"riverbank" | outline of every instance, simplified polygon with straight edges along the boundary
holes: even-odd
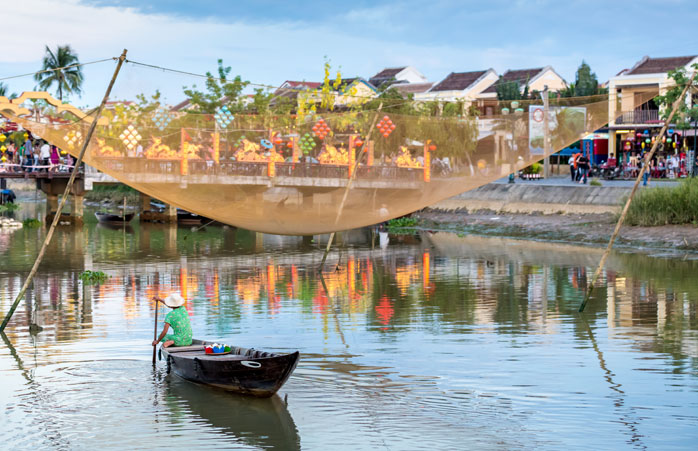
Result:
[[[419,211],[412,216],[418,220],[417,227],[425,229],[491,236],[497,236],[594,246],[606,246],[616,224],[616,213],[586,214],[552,214],[530,213],[526,214],[499,212],[484,210],[469,212],[463,209],[446,211],[435,208]],[[654,227],[624,226],[621,231],[614,247],[643,251],[651,251],[655,250],[690,253],[698,253],[698,227],[690,225],[667,225]]]

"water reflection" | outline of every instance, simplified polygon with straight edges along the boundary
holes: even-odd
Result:
[[[370,232],[361,231],[346,235],[319,278],[317,272],[326,238],[274,237],[231,228],[209,227],[198,231],[162,225],[135,225],[130,233],[89,224],[82,230],[60,229],[35,282],[7,331],[17,350],[6,345],[0,354],[0,371],[7,381],[0,404],[12,424],[40,417],[42,410],[56,412],[52,435],[68,442],[86,430],[69,413],[78,408],[108,433],[87,440],[96,447],[130,427],[136,431],[125,444],[150,443],[181,432],[177,445],[285,449],[322,449],[333,443],[353,443],[355,449],[390,448],[451,448],[461,446],[558,448],[581,442],[600,447],[657,447],[659,436],[672,436],[663,446],[685,444],[696,437],[698,398],[695,384],[698,365],[697,262],[619,253],[610,258],[601,284],[583,317],[576,312],[589,276],[602,251],[593,248],[439,233],[393,238],[384,250],[374,245]],[[150,297],[180,291],[192,301],[187,306],[197,336],[273,350],[301,350],[304,359],[281,393],[289,398],[288,406],[278,397],[266,404],[229,397],[152,371],[148,363],[154,310]],[[30,266],[44,230],[19,229],[0,251],[0,310],[7,310]],[[119,427],[97,421],[103,401],[127,387],[132,391],[107,411],[110,415],[127,417]],[[77,277],[85,269],[106,271],[112,278],[101,286],[85,286]],[[45,328],[33,338],[27,331],[32,322]],[[585,422],[598,435],[590,438],[578,425]],[[148,428],[154,415],[159,418],[158,428]],[[17,434],[15,444],[26,443]]]

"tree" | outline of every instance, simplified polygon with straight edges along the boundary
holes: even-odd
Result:
[[[224,67],[222,59],[218,59],[218,77],[214,77],[210,71],[205,74],[207,78],[205,83],[206,91],[198,91],[196,84],[190,88],[185,86],[183,89],[185,94],[192,104],[198,107],[199,111],[203,113],[214,114],[218,108],[224,105],[228,106],[231,111],[236,112],[243,110],[244,106],[240,97],[243,90],[249,83],[248,81],[243,81],[239,75],[229,81],[229,77],[231,70],[230,66]]]
[[[0,96],[11,98],[17,97],[17,93],[9,93],[9,89],[7,85],[4,83],[0,82]]]
[[[570,84],[570,86],[560,92],[561,97],[580,97],[597,95],[606,93],[608,89],[599,87],[598,80],[596,74],[592,72],[590,67],[584,60],[576,71],[575,82]]]
[[[82,84],[84,80],[82,71],[77,54],[73,50],[68,44],[64,46],[58,46],[55,52],[51,50],[48,46],[44,47],[46,52],[43,60],[42,67],[43,72],[36,73],[34,78],[41,89],[47,90],[55,84],[57,85],[58,98],[62,101],[64,91],[68,94],[72,93],[81,94],[82,90]]]
[[[690,76],[684,68],[680,68],[668,72],[669,77],[674,81],[675,85],[667,90],[665,94],[654,98],[655,103],[659,106],[662,113],[662,119],[666,119],[671,112],[673,104],[681,94],[683,89],[690,79]],[[692,102],[691,106],[687,105],[685,101],[681,101],[677,111],[672,121],[677,129],[686,129],[691,128],[691,123],[698,120],[698,104]],[[691,91],[698,89],[698,79],[694,78],[692,88],[689,90],[687,95],[691,96]],[[698,64],[693,64],[692,69],[698,71]]]
[[[520,87],[518,81],[511,81],[505,82],[501,76],[496,85],[497,96],[498,100],[502,101],[511,100],[520,100],[522,96],[521,95]]]

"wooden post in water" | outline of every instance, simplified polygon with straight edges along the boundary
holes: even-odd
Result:
[[[159,309],[158,300],[155,300],[155,310],[154,331],[154,341],[157,340],[157,335],[158,315]],[[156,343],[153,347],[152,364],[156,366],[156,353],[157,345]]]
[[[584,299],[579,308],[578,312],[583,312],[592,294],[596,282],[615,241],[629,209],[629,207],[643,177],[644,173],[648,170],[649,164],[661,140],[657,138],[650,151],[646,156],[644,164],[640,170],[629,196],[625,204],[609,242],[607,247],[602,256],[599,264],[591,280]],[[681,94],[674,102],[670,113],[665,121],[663,126],[658,136],[663,136],[667,129],[679,106],[684,99],[689,88],[692,84],[698,71],[694,69],[693,73],[683,90]]]
[[[11,307],[0,326],[0,333],[4,330],[33,279],[44,256],[53,235],[55,229],[60,219],[61,213],[72,187],[85,153],[102,112],[111,92],[113,86],[121,68],[126,58],[127,51],[125,48],[121,55],[117,60],[118,62],[112,78],[110,82],[100,105],[95,114],[78,157],[76,161],[53,220],[44,241],[31,270],[21,289]]]

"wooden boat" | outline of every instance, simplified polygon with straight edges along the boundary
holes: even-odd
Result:
[[[127,224],[132,220],[136,213],[130,213],[123,215],[119,215],[102,212],[95,212],[96,217],[100,223],[111,224]]]
[[[289,377],[297,365],[299,358],[299,351],[288,354],[277,354],[258,350],[236,347],[231,347],[231,353],[223,355],[213,355],[205,353],[204,346],[211,343],[195,339],[191,346],[160,348],[161,357],[167,361],[168,371],[172,371],[178,376],[187,380],[212,386],[236,393],[260,397],[269,397],[276,393]]]
[[[184,225],[201,225],[204,221],[208,220],[208,218],[183,210],[179,209],[177,211],[177,223]]]

